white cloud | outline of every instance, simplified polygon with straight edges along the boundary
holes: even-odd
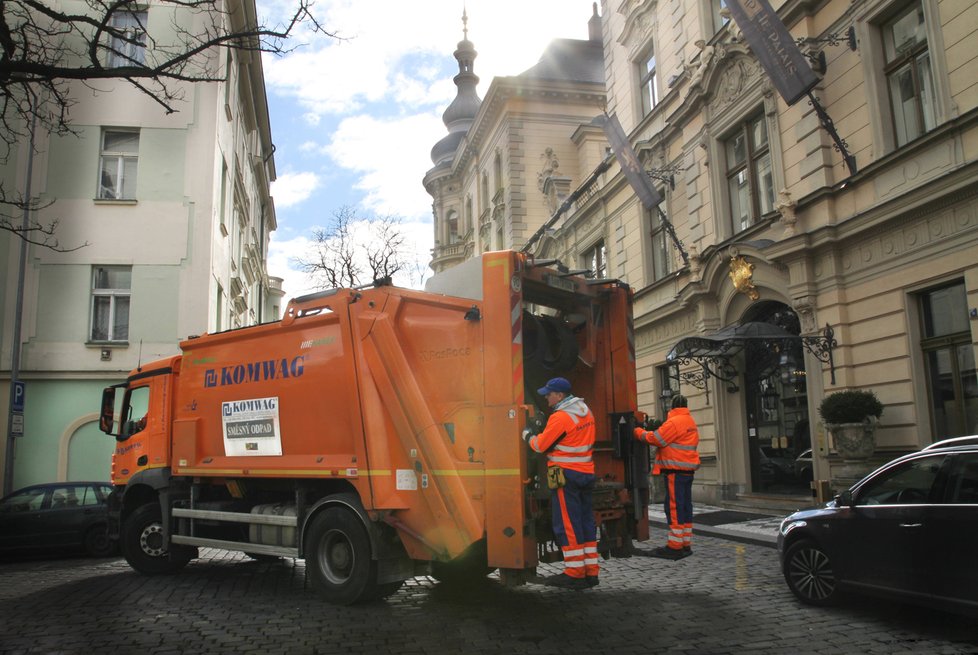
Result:
[[[307,124],[311,126],[315,126],[320,123],[321,119],[320,115],[314,112],[306,112],[302,117]]]
[[[313,9],[325,27],[348,39],[338,40],[321,35],[302,35],[307,44],[282,57],[266,56],[263,61],[267,84],[273,92],[296,98],[310,114],[358,112],[365,104],[393,98],[411,107],[447,104],[451,98],[438,93],[425,97],[415,93],[403,93],[411,79],[422,88],[431,87],[432,76],[442,70],[458,71],[451,55],[462,36],[460,6],[456,0],[441,0],[420,5],[399,0],[321,0]],[[586,39],[592,0],[470,0],[467,4],[469,35],[478,52],[474,70],[481,78],[480,90],[483,94],[494,75],[515,75],[535,64],[549,41],[557,37]],[[282,11],[281,0],[262,0],[262,11]]]
[[[271,190],[277,208],[284,208],[296,205],[306,200],[316,189],[320,183],[319,177],[315,173],[309,172],[302,172],[298,173],[286,173],[279,176],[272,184]]]
[[[408,219],[425,219],[431,216],[431,201],[422,184],[422,178],[431,165],[429,154],[431,147],[447,133],[439,116],[429,113],[394,119],[383,119],[362,115],[345,119],[339,124],[327,149],[330,156],[339,166],[358,172],[361,181],[355,186],[366,193],[363,204],[372,211],[381,214],[395,214]]]

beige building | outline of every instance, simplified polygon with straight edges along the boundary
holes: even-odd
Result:
[[[594,269],[594,243],[603,245],[605,276],[625,280],[634,290],[641,408],[660,415],[670,393],[686,394],[701,429],[703,466],[696,480],[700,500],[793,503],[810,493],[809,478],[831,480],[836,489],[876,463],[942,438],[978,432],[978,53],[971,43],[978,29],[978,4],[953,0],[772,1],[783,22],[809,55],[820,80],[814,91],[858,168],[853,175],[810,102],[804,98],[790,107],[783,101],[718,0],[604,0],[601,10],[607,112],[618,116],[642,164],[662,190],[661,206],[689,259],[684,259],[656,213],[645,210],[613,161],[606,171],[600,161],[607,141],[584,119],[555,150],[575,152],[570,203],[531,249],[539,257],[557,257],[569,265]],[[843,462],[816,411],[824,395],[839,389],[872,389],[884,405],[873,456],[865,462]],[[523,177],[529,205],[533,199],[529,167]],[[519,248],[522,231],[500,245]],[[436,229],[444,226],[436,196]],[[482,151],[475,147],[467,156],[478,162]]]
[[[20,343],[14,343],[20,240],[0,231],[0,302],[3,308],[0,338],[0,409],[5,419],[13,349],[20,348],[20,379],[26,386],[22,438],[16,439],[12,486],[41,482],[88,479],[107,480],[114,440],[98,431],[97,421],[102,387],[121,381],[139,364],[179,352],[178,343],[189,336],[278,319],[282,299],[281,280],[267,275],[266,259],[269,234],[276,229],[275,208],[268,188],[276,173],[260,55],[243,50],[216,49],[208,54],[210,68],[228,81],[179,85],[174,114],[165,114],[159,104],[123,81],[100,81],[96,96],[81,83],[72,87],[71,123],[78,135],[37,134],[37,150],[31,171],[33,194],[40,199],[39,223],[60,219],[57,236],[63,246],[87,245],[65,253],[31,245],[27,253]],[[179,38],[172,8],[150,1],[135,14],[117,17],[150,32],[150,43],[167,43]],[[25,189],[29,148],[24,141],[0,171],[6,189]],[[227,29],[256,24],[254,0],[244,0],[228,10],[240,24]],[[226,17],[188,10],[180,15],[184,29],[206,29],[206,22]],[[85,3],[65,2],[64,11],[84,13]],[[153,55],[130,43],[130,56],[139,59]]]

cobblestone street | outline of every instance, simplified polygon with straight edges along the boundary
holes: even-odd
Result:
[[[454,589],[425,578],[413,579],[387,601],[351,607],[334,607],[319,600],[307,586],[303,561],[257,562],[226,551],[207,550],[178,575],[148,578],[133,572],[121,558],[6,561],[0,564],[0,654],[144,653],[156,655],[186,653],[364,653],[395,654],[462,653],[798,653],[978,653],[978,627],[972,619],[896,604],[857,598],[833,609],[806,608],[795,602],[780,576],[775,549],[698,535],[693,556],[677,563],[641,557],[605,561],[599,588],[576,592],[530,585],[513,589],[502,588],[494,575],[474,588]],[[664,534],[655,529],[652,543],[657,544]],[[545,565],[542,575],[560,570]]]

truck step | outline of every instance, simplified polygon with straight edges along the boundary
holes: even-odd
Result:
[[[174,534],[171,538],[172,543],[193,546],[214,548],[251,553],[295,558],[299,558],[298,549],[278,546],[203,538]]]

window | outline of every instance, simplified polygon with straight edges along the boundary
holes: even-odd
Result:
[[[46,492],[46,488],[34,488],[22,491],[7,498],[0,507],[0,513],[9,514],[24,512],[37,511],[41,509],[45,498]]]
[[[882,26],[886,81],[892,109],[895,134],[898,146],[902,146],[935,127],[936,121],[935,101],[933,77],[926,33],[926,25],[923,7],[917,0]]]
[[[657,88],[656,60],[654,51],[651,47],[648,53],[642,58],[640,66],[640,93],[642,104],[642,114],[646,116],[658,104],[659,98]]]
[[[738,232],[746,229],[756,223],[760,217],[774,210],[774,184],[766,121],[763,114],[744,123],[724,143],[726,158],[727,181],[731,214],[734,231]]]
[[[950,477],[948,502],[955,504],[973,504],[978,505],[978,454],[972,453],[963,453],[954,457],[954,469]]]
[[[489,209],[489,189],[488,176],[483,172],[481,180],[481,191],[482,195],[481,200],[481,211],[484,212]]]
[[[448,244],[454,244],[460,242],[458,214],[456,211],[452,210],[448,214],[447,224],[448,238]]]
[[[671,408],[671,402],[672,396],[679,393],[679,375],[678,364],[657,366],[656,371],[658,379],[659,396],[657,405],[659,413],[657,418],[664,421]]]
[[[950,285],[925,292],[920,297],[922,332],[921,348],[924,354],[931,408],[933,435],[937,439],[978,433],[978,379],[969,323],[965,285],[960,281]]]
[[[91,341],[102,342],[123,342],[129,339],[129,317],[131,286],[131,267],[113,266],[93,268],[92,300]]]
[[[146,39],[147,11],[119,11],[112,14],[109,22],[110,40],[107,67],[112,68],[143,65],[145,61]]]
[[[651,281],[657,281],[665,278],[672,270],[672,245],[670,237],[657,210],[651,210],[649,214],[651,249]],[[660,188],[660,194],[665,197],[663,192]]]
[[[714,30],[714,32],[717,32],[729,22],[729,14],[725,11],[726,7],[726,3],[725,0],[709,0],[711,6]]]
[[[931,494],[939,471],[945,459],[944,454],[912,460],[895,467],[877,476],[860,489],[856,501],[856,505],[892,505],[921,504],[933,501]]]
[[[115,200],[124,199],[136,199],[137,168],[139,143],[139,133],[135,131],[119,131],[105,130],[102,134],[100,161],[100,179],[98,198]]]
[[[223,330],[224,302],[224,291],[222,285],[218,282],[216,293],[215,316],[215,332],[219,332]]]
[[[494,161],[494,172],[496,193],[498,193],[504,189],[503,180],[503,175],[502,162],[500,154],[496,153]]]
[[[592,274],[594,278],[603,279],[606,277],[606,251],[604,241],[600,240],[583,254],[582,263]]]
[[[219,218],[219,224],[223,235],[227,237],[228,231],[226,217],[226,200],[227,196],[228,168],[226,162],[222,156],[221,184],[220,185],[220,196],[218,204]]]

